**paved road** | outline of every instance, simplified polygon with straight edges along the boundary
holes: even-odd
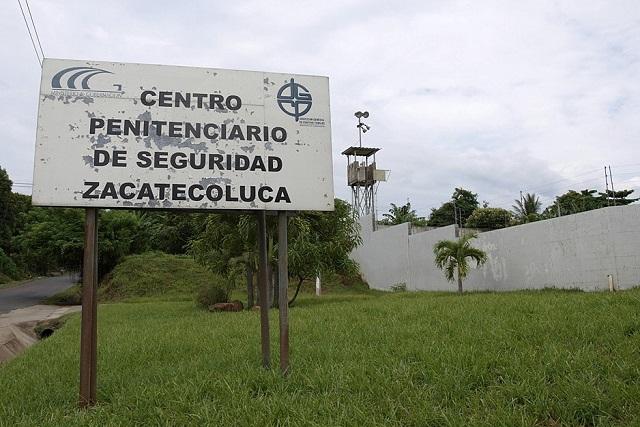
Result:
[[[0,314],[5,313],[18,308],[22,308],[38,304],[44,299],[73,285],[77,279],[77,275],[64,275],[55,277],[47,277],[33,280],[18,286],[6,289],[0,289]]]

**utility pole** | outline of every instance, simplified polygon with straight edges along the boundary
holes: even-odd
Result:
[[[616,195],[614,187],[612,174],[611,167],[609,164],[609,178],[611,182],[611,188],[613,199],[613,206],[616,206]]]
[[[556,199],[557,209],[557,217],[560,217],[561,216],[561,212],[560,207],[559,198]]]
[[[458,224],[457,213],[457,208],[454,200],[452,203],[453,203],[454,215],[454,222],[457,228]]]
[[[604,167],[605,182],[606,192],[607,206],[610,206],[610,201],[609,190],[608,181],[607,168],[605,165]]]

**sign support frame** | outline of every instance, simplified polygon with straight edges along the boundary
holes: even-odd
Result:
[[[288,302],[288,219],[286,211],[278,211],[278,250],[279,306],[280,358],[280,370],[285,377],[289,374],[289,325]]]
[[[96,404],[97,344],[97,285],[98,267],[97,263],[98,241],[98,208],[85,208],[84,248],[82,282],[81,342],[80,355],[80,381],[79,406],[83,408],[91,407]]]
[[[271,364],[270,355],[270,340],[269,323],[268,272],[267,238],[266,227],[266,210],[260,210],[257,215],[257,234],[259,258],[259,270],[258,274],[259,290],[260,319],[261,327],[261,346],[263,367],[268,370]]]

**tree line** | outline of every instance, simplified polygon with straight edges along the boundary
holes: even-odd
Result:
[[[116,210],[100,209],[99,213],[98,244],[98,266],[101,277],[107,274],[126,256],[150,251],[160,251],[171,254],[188,254],[224,279],[226,286],[247,285],[252,306],[258,261],[255,216],[250,214],[225,214],[145,210]],[[30,196],[12,192],[12,183],[6,171],[0,167],[0,283],[34,275],[44,275],[60,269],[82,271],[84,209],[33,207]],[[360,243],[359,227],[352,214],[350,204],[336,198],[334,212],[304,212],[291,217],[289,221],[289,274],[297,283],[296,297],[303,282],[320,274],[334,273],[352,275],[357,273],[358,267],[347,255]],[[277,216],[268,216],[267,226],[270,275],[277,273]],[[277,285],[272,287],[271,297],[277,302],[277,289]],[[272,285],[278,282],[274,276]]]
[[[384,213],[380,224],[391,225],[407,222],[417,226],[441,227],[456,224],[461,227],[484,229],[496,229],[597,209],[606,207],[627,205],[640,199],[630,197],[634,190],[608,191],[603,193],[593,189],[587,189],[579,191],[571,190],[557,197],[552,204],[543,209],[539,196],[533,193],[528,193],[515,200],[511,210],[495,207],[490,207],[487,202],[479,203],[477,194],[462,188],[455,188],[450,199],[437,208],[433,208],[427,218],[419,216],[409,202],[401,206],[392,203],[388,213]]]

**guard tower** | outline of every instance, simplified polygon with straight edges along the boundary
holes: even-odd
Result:
[[[376,160],[375,155],[381,148],[366,147],[362,147],[362,134],[368,131],[370,127],[362,122],[362,118],[367,118],[370,113],[357,111],[354,115],[358,118],[359,142],[359,146],[351,146],[341,153],[347,157],[347,182],[352,190],[352,201],[353,213],[356,218],[366,215],[372,215],[373,229],[376,229],[376,195],[379,182],[386,181],[387,175],[387,170],[376,169]]]

